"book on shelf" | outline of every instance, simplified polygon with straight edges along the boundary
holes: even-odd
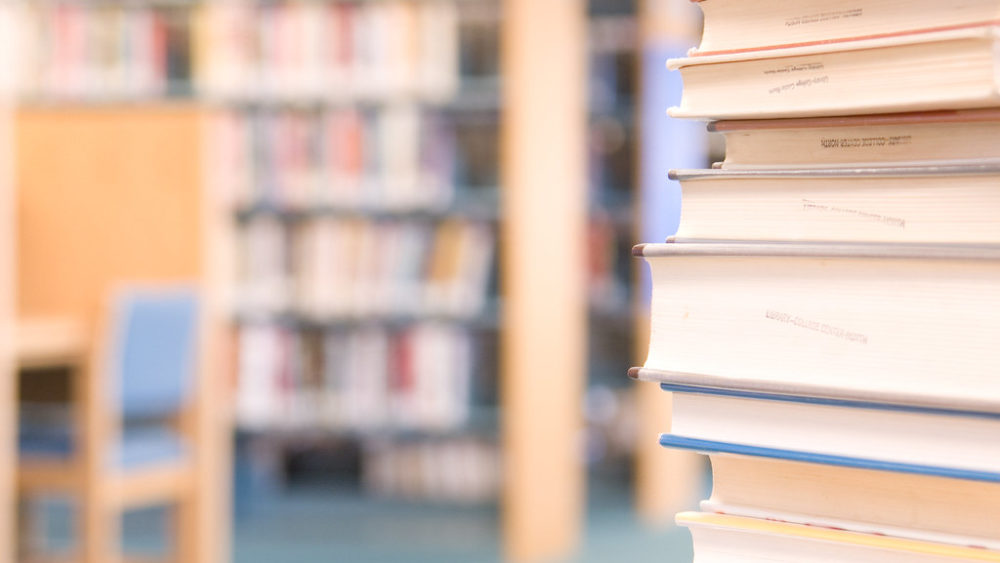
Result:
[[[438,115],[408,102],[372,108],[347,107],[343,108],[301,109],[278,108],[220,112],[213,115],[210,124],[212,158],[225,163],[214,180],[233,206],[296,210],[320,207],[354,211],[445,210],[452,203],[455,193],[452,175],[456,150],[452,131]]]
[[[671,116],[720,119],[768,118],[858,114],[986,107],[1000,105],[1000,96],[997,92],[996,56],[997,28],[994,24],[793,47],[779,50],[761,50],[673,59],[667,65],[680,72],[685,85],[679,106],[670,110]]]
[[[190,94],[191,70],[188,7],[135,3],[19,2],[10,7],[21,31],[18,43],[19,52],[18,91],[24,97],[45,99],[124,100]]]
[[[200,89],[207,97],[223,100],[266,100],[307,99],[337,101],[398,98],[416,98],[437,103],[451,98],[458,88],[458,56],[457,9],[454,2],[387,1],[374,3],[332,2],[277,3],[269,2],[210,2],[201,9],[199,19],[200,47],[198,51]]]
[[[757,386],[760,390],[794,388],[796,392],[879,402],[888,397],[906,397],[904,402],[921,406],[996,411],[1000,388],[993,374],[1000,366],[1000,356],[993,340],[1000,331],[1000,287],[997,283],[1000,253],[997,246],[818,243],[677,243],[639,245],[634,252],[649,261],[653,281],[649,354],[638,376],[657,380],[661,373],[688,374]],[[941,374],[947,374],[947,385],[941,385]]]
[[[363,216],[345,217],[316,217],[288,223],[276,217],[266,215],[249,219],[241,229],[239,261],[241,273],[238,279],[237,309],[250,317],[291,313],[304,319],[323,320],[436,316],[470,320],[486,313],[495,252],[495,235],[492,226],[479,221],[451,218],[433,222],[417,219],[371,220]]]
[[[879,563],[887,561],[903,561],[915,563],[954,563],[974,561],[1000,561],[1000,553],[975,546],[952,545],[927,539],[910,539],[784,522],[777,519],[751,518],[722,514],[687,512],[678,515],[677,520],[680,525],[688,527],[693,537],[696,563],[719,563],[733,561],[766,561],[770,563],[808,563],[826,561],[849,561],[863,563]]]
[[[499,452],[496,444],[476,437],[461,437],[404,443],[389,441],[375,441],[363,449],[362,479],[366,487],[380,494],[415,499],[438,499],[467,503],[484,502],[496,498],[499,490],[500,476]]]
[[[731,168],[698,170],[671,170],[670,177],[679,181],[683,190],[677,239],[728,240],[847,241],[878,243],[958,243],[981,244],[1000,243],[1000,223],[997,219],[1000,197],[997,183],[1000,178],[1000,160],[946,161],[941,163],[866,167]]]
[[[388,431],[445,431],[460,428],[469,419],[473,379],[474,344],[471,334],[465,327],[430,321],[396,328],[370,324],[358,327],[334,327],[326,329],[294,330],[278,324],[260,323],[244,324],[239,331],[237,421],[240,427],[250,430],[284,430],[315,429],[346,433],[375,434]]]
[[[702,11],[704,24],[700,45],[691,51],[692,55],[704,56],[718,53],[758,49],[779,49],[796,45],[810,45],[855,39],[889,36],[917,31],[927,31],[993,23],[1000,20],[1000,8],[994,0],[977,0],[954,3],[944,3],[933,0],[861,0],[845,4],[836,0],[810,0],[791,2],[768,0],[748,3],[737,0],[695,0]]]
[[[708,130],[719,133],[725,138],[725,160],[717,165],[723,169],[742,169],[915,166],[966,162],[1000,158],[1000,111],[996,108],[967,110],[948,110],[887,114],[760,120],[734,120],[709,122]]]

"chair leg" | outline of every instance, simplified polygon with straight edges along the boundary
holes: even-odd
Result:
[[[100,487],[90,486],[83,491],[80,514],[80,522],[81,526],[80,543],[83,563],[120,563],[122,559],[121,548],[121,514],[116,507],[107,502],[105,495],[101,494]]]
[[[198,559],[198,539],[199,531],[197,527],[197,506],[194,494],[189,493],[182,496],[175,504],[170,512],[172,519],[170,528],[172,561],[179,563],[195,563]]]

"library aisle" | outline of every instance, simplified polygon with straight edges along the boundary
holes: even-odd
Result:
[[[704,494],[708,471],[695,460],[644,446],[655,441],[662,405],[631,385],[625,374],[644,355],[643,281],[629,248],[662,225],[641,212],[648,185],[665,177],[666,165],[643,163],[672,140],[669,124],[646,124],[647,106],[666,107],[666,68],[647,62],[689,39],[700,10],[683,0],[540,2],[533,0],[40,0],[0,3],[0,371],[6,375],[0,393],[0,561],[70,560],[97,563],[154,558],[195,563],[286,561],[602,561],[626,557],[635,562],[690,558],[690,539],[662,517]],[[693,144],[689,157],[707,166],[707,143]]]

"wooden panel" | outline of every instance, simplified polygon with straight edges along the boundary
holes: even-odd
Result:
[[[86,108],[34,108],[21,108],[16,115],[15,132],[17,172],[18,254],[18,311],[21,316],[62,316],[79,318],[91,327],[110,285],[118,281],[196,279],[201,265],[199,111],[186,107]]]
[[[202,174],[204,184],[201,219],[203,232],[202,267],[205,301],[202,330],[204,335],[206,353],[202,355],[202,369],[219,377],[203,378],[194,423],[199,442],[198,453],[202,461],[198,468],[193,516],[178,515],[177,526],[193,526],[188,535],[196,539],[194,546],[181,546],[179,561],[188,561],[187,550],[193,550],[192,556],[197,562],[231,561],[231,531],[233,435],[234,419],[232,398],[235,394],[235,366],[231,328],[226,322],[228,311],[225,304],[231,303],[236,269],[234,230],[231,223],[232,211],[227,201],[213,186],[218,185],[212,174],[218,167],[210,161],[211,147],[202,146],[202,157],[205,164]],[[206,111],[201,139],[209,138],[204,128],[218,115]]]
[[[583,516],[585,488],[581,447],[586,325],[585,256],[586,183],[585,178],[585,3],[568,1],[506,0],[503,4],[502,47],[503,82],[502,145],[503,223],[501,227],[503,313],[501,398],[503,409],[504,492],[501,500],[505,555],[514,560],[549,560],[566,555],[577,545]]]

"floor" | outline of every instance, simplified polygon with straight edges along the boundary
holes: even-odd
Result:
[[[372,499],[355,492],[314,489],[291,490],[243,511],[235,528],[235,563],[271,563],[275,561],[316,562],[495,562],[500,560],[497,512],[495,507],[430,506],[426,504]],[[594,563],[608,561],[627,561],[634,563],[691,560],[690,538],[685,530],[676,528],[661,530],[648,529],[637,522],[631,510],[626,491],[596,490],[592,486],[584,543],[579,553],[567,561],[578,563]]]
[[[361,562],[424,563],[481,563],[501,561],[497,506],[468,506],[440,505],[373,498],[353,488],[311,485],[270,492],[242,505],[234,522],[234,563],[272,563],[282,561],[301,563]],[[691,560],[690,538],[685,529],[650,529],[638,523],[631,509],[627,488],[622,484],[590,483],[587,521],[582,549],[564,563],[594,563],[612,561],[635,563]],[[131,553],[151,555],[164,552],[165,510],[153,509],[128,514],[123,524],[124,544]],[[72,547],[73,509],[63,501],[48,501],[42,511],[46,515],[42,543],[55,552],[65,553]]]

